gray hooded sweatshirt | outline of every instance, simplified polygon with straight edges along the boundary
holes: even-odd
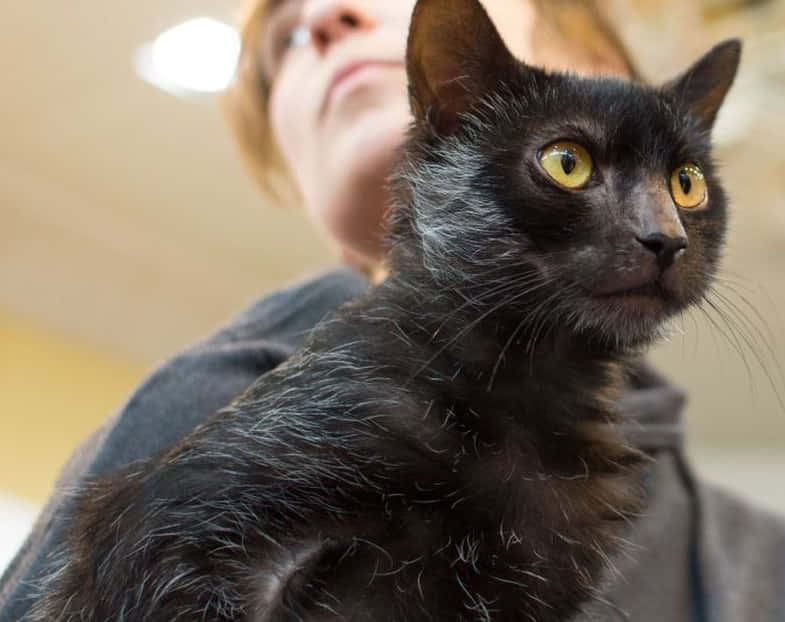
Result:
[[[785,622],[785,520],[755,508],[696,479],[684,454],[681,412],[685,401],[682,392],[645,365],[641,365],[620,405],[626,415],[625,432],[629,440],[655,458],[647,473],[647,508],[628,536],[631,545],[613,559],[601,598],[588,604],[578,622],[628,620],[635,622]],[[178,355],[156,371],[135,391],[126,404],[74,453],[26,542],[0,580],[0,622],[22,621],[30,606],[35,587],[50,554],[64,536],[64,518],[70,503],[67,491],[84,478],[112,472],[137,459],[149,457],[179,440],[197,425],[245,390],[254,380],[286,359],[302,342],[309,330],[327,313],[369,286],[365,278],[348,270],[337,270],[268,296],[252,306],[217,334]]]

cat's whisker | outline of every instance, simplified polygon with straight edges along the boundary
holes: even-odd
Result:
[[[743,349],[731,325],[726,331],[709,312],[704,305],[698,305],[698,308],[711,325],[726,341],[736,352],[739,356],[746,370],[748,379],[754,392],[754,387],[752,371]],[[716,308],[705,294],[703,299],[716,313]]]
[[[410,376],[410,380],[415,378],[432,364],[445,350],[453,345],[462,337],[478,326],[484,320],[489,316],[500,309],[511,304],[521,298],[547,285],[547,280],[529,288],[518,292],[511,297],[496,304],[488,309],[466,326],[464,327],[445,343],[423,364]]]
[[[607,606],[611,612],[618,616],[622,620],[625,622],[630,622],[631,619],[629,613],[620,608],[620,607],[611,601],[605,598],[598,594],[593,597],[600,603]]]
[[[693,356],[696,356],[699,349],[700,337],[700,325],[695,316],[694,308],[691,306],[682,311],[681,316],[688,318],[691,323],[692,327],[689,331],[685,330],[685,333],[682,338],[682,354],[684,357],[684,349],[686,346],[686,336],[690,334],[694,335]],[[712,332],[712,337],[714,340],[714,336]],[[716,346],[716,338],[714,342]]]
[[[742,289],[749,293],[753,293],[755,290],[748,281],[744,281],[732,278],[725,275],[715,275],[712,280],[716,284],[721,284],[730,288],[735,288],[737,287]]]
[[[736,272],[724,266],[723,266],[720,274],[716,274],[713,278],[714,281],[721,281],[731,283],[742,286],[749,291],[754,291],[753,282],[751,282],[749,275],[744,275]]]
[[[528,285],[536,281],[539,276],[535,271],[524,276],[518,281],[511,282],[507,280],[487,290],[481,292],[478,296],[471,298],[466,297],[459,289],[459,294],[464,298],[465,302],[449,313],[431,335],[430,342],[434,341],[442,329],[460,312],[471,306],[478,307],[483,306],[485,299],[493,296],[504,295],[507,290],[515,290]]]
[[[686,329],[684,325],[685,315],[683,311],[671,319],[670,325],[671,329],[676,332],[679,336],[683,338],[687,333]]]
[[[531,314],[537,313],[537,308],[534,311],[524,316],[518,324],[504,345],[494,365],[486,390],[489,392],[492,390],[494,380],[498,372],[507,351],[523,327],[530,323]],[[539,308],[544,307],[551,300],[557,297],[564,292],[561,290],[551,295]],[[533,337],[529,344],[536,343],[536,337]],[[533,345],[529,350],[533,350]]]
[[[735,289],[738,284],[722,280],[715,280],[713,291],[719,293],[717,288],[721,286],[729,293],[736,297],[747,309],[753,313],[760,324],[757,328],[761,328],[765,329],[767,338],[771,343],[775,343],[777,339],[770,324],[759,310],[746,296]],[[776,309],[773,302],[769,297],[769,301],[772,305],[772,309]],[[751,292],[751,288],[746,288]],[[764,294],[766,290],[762,290]],[[743,310],[739,309],[740,313]]]
[[[785,384],[782,368],[776,353],[759,328],[750,323],[749,318],[745,317],[738,309],[733,307],[727,298],[720,298],[716,290],[711,290],[716,299],[711,301],[707,296],[706,301],[722,319],[730,330],[736,329],[767,380],[777,400],[782,411],[785,412],[785,400],[779,384]],[[778,372],[776,377],[772,373],[759,349],[766,351]],[[749,379],[754,395],[755,384],[749,365],[747,365]]]
[[[715,288],[711,288],[711,292],[717,299],[718,304],[724,305],[727,309],[736,319],[742,327],[746,328],[748,333],[755,341],[757,346],[761,347],[766,350],[774,363],[777,367],[781,376],[782,370],[775,350],[772,344],[776,342],[776,338],[767,322],[747,300],[744,301],[746,306],[754,312],[757,320],[763,325],[763,328],[754,322],[733,299],[719,291]]]
[[[510,346],[523,327],[526,325],[526,317],[524,317],[518,324],[504,345],[497,358],[491,373],[489,381],[485,391],[491,392],[493,384],[502,362],[507,351]]]
[[[739,356],[745,368],[748,384],[753,399],[757,398],[757,386],[754,375],[743,345],[736,331],[738,327],[728,320],[727,315],[721,312],[713,302],[705,298],[705,301],[717,315],[727,329],[723,329],[716,319],[703,306],[701,308],[706,318],[708,318],[714,329],[722,335],[726,341]],[[758,356],[754,349],[750,348],[754,356]]]
[[[531,333],[530,339],[527,345],[527,350],[532,358],[536,348],[536,344],[545,325],[546,320],[548,316],[548,306],[552,301],[556,301],[575,287],[569,284],[568,286],[555,292],[541,303],[542,304],[531,313],[534,317],[532,323],[535,326]]]
[[[689,307],[690,316],[692,319],[694,326],[694,330],[697,338],[700,334],[700,329],[703,325],[696,313],[699,312],[705,317],[707,311],[700,305],[694,305]],[[722,349],[718,336],[719,331],[709,330],[708,333],[712,341],[715,353],[719,353]],[[696,342],[695,351],[696,353],[698,347]]]

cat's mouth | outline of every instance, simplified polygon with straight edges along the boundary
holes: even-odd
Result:
[[[665,296],[666,290],[663,280],[663,273],[653,265],[647,266],[642,266],[634,270],[626,271],[613,271],[607,274],[594,285],[592,294],[597,297],[603,298],[623,296],[628,297],[656,297],[661,298]]]
[[[632,286],[623,285],[619,287],[604,289],[595,292],[595,296],[602,298],[621,297],[635,297],[662,298],[666,297],[667,293],[662,282],[659,278],[644,283]]]
[[[668,271],[661,273],[657,271],[654,275],[647,278],[633,279],[625,279],[621,278],[607,281],[593,291],[591,297],[600,308],[613,313],[631,314],[636,317],[646,316],[652,319],[660,318],[663,313],[668,314],[676,311],[684,305],[679,292],[678,279]]]

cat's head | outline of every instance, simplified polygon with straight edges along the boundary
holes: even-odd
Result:
[[[514,315],[520,302],[536,299],[547,317],[578,332],[624,346],[649,341],[666,318],[701,300],[716,270],[726,227],[726,200],[711,157],[710,132],[718,110],[736,74],[741,44],[733,39],[714,48],[679,77],[659,88],[608,78],[591,79],[533,69],[512,57],[478,0],[419,0],[414,11],[407,49],[407,67],[414,124],[393,184],[398,202],[393,217],[393,262],[418,261],[439,287],[470,293],[481,312],[497,305]]]

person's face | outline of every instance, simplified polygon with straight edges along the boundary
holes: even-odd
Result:
[[[274,0],[261,45],[265,71],[272,84],[270,110],[272,131],[311,217],[328,231],[338,243],[346,259],[357,265],[371,264],[380,258],[383,215],[387,204],[386,177],[410,121],[405,66],[405,50],[409,23],[415,0]],[[514,55],[537,62],[530,45],[535,15],[529,0],[481,0]],[[567,68],[573,66],[567,58],[548,58],[550,68]]]

